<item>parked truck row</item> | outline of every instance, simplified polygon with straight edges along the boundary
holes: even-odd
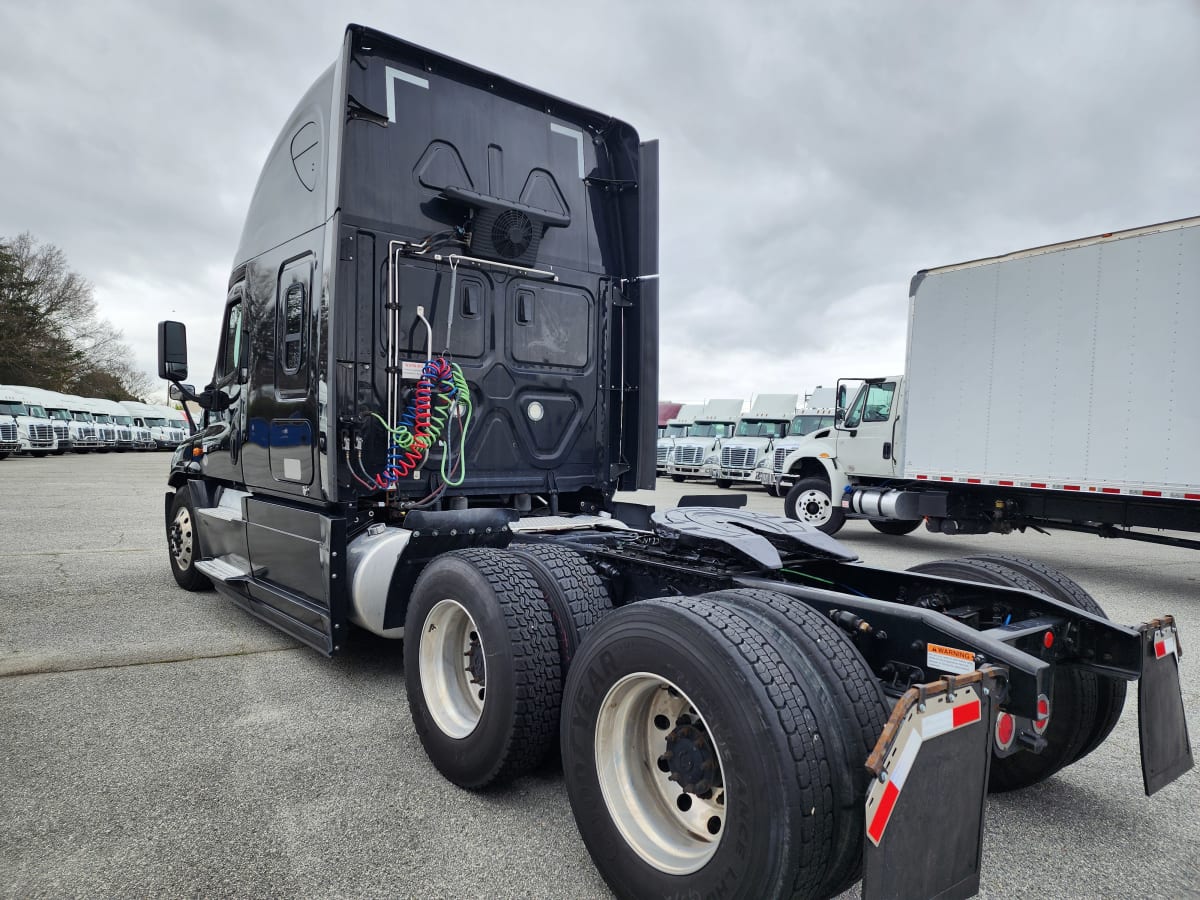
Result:
[[[658,361],[658,150],[628,124],[368,28],[349,26],[336,62],[305,93],[267,157],[231,269],[213,378],[201,392],[189,388],[185,326],[160,323],[159,373],[204,410],[199,432],[175,449],[163,503],[169,566],[181,589],[211,589],[325,655],[339,654],[358,629],[403,642],[406,694],[414,729],[434,769],[471,791],[519,777],[558,755],[581,840],[617,896],[828,897],[862,880],[863,898],[969,897],[978,890],[987,792],[1026,788],[1089,756],[1117,724],[1129,682],[1137,680],[1145,792],[1157,792],[1191,767],[1173,617],[1127,627],[1111,622],[1079,585],[1030,561],[995,556],[896,572],[870,567],[816,527],[737,509],[737,494],[685,498],[669,511],[616,500],[617,493],[654,486]],[[741,419],[742,401],[709,401],[675,441],[697,473]],[[348,743],[326,757],[336,779],[360,751]],[[862,422],[873,394],[842,419]]]
[[[27,386],[0,385],[0,460],[17,453],[40,457],[52,454],[164,449],[173,449],[191,433],[181,412],[172,408],[130,401],[120,402],[105,399],[80,397]]]

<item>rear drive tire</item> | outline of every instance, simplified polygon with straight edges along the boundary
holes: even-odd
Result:
[[[1109,618],[1103,609],[1085,589],[1068,576],[1035,560],[1007,554],[987,554],[969,557],[994,563],[1019,572],[1042,585],[1042,592],[1053,598],[1105,619]],[[1081,673],[1095,677],[1097,684],[1097,714],[1083,746],[1071,762],[1075,762],[1089,754],[1105,740],[1115,727],[1122,714],[1128,686],[1124,680],[1094,673]]]
[[[828,739],[834,820],[833,850],[827,880],[815,891],[816,896],[833,896],[847,889],[861,877],[864,830],[863,810],[871,780],[864,766],[888,720],[891,707],[870,667],[846,634],[822,614],[794,598],[770,590],[738,589],[702,595],[745,614],[779,648],[797,683],[815,691],[813,710],[820,724],[820,734]]]
[[[467,789],[478,789],[522,775],[541,764],[556,737],[561,699],[561,682],[557,640],[552,616],[525,562],[500,549],[471,549],[443,553],[428,564],[414,585],[406,615],[404,663],[409,706],[415,728],[430,761],[449,780]]]
[[[870,524],[878,531],[887,535],[901,536],[909,534],[914,531],[923,524],[923,520],[880,520],[870,519]]]
[[[195,511],[190,498],[187,486],[183,485],[175,493],[166,527],[169,558],[172,573],[178,585],[188,591],[211,590],[213,586],[211,581],[195,568],[195,563],[202,556]]]
[[[584,636],[614,607],[605,584],[582,555],[567,548],[547,543],[523,543],[510,545],[509,552],[524,562],[528,571],[539,585],[553,619],[558,641],[560,665],[564,678]]]
[[[1042,737],[1046,740],[1046,747],[1039,753],[1024,751],[1005,757],[996,756],[992,761],[988,787],[990,792],[1004,792],[1024,788],[1045,780],[1078,758],[1091,733],[1091,727],[1097,716],[1097,688],[1095,675],[1066,667],[1055,669],[1050,699],[1051,719]],[[928,562],[912,567],[907,571],[1015,588],[1036,593],[1044,593],[1043,586],[1024,574],[991,562],[972,558]]]
[[[704,597],[676,597],[638,602],[613,611],[591,633],[576,656],[566,684],[561,732],[565,780],[577,827],[601,875],[619,897],[680,896],[810,897],[827,880],[834,826],[828,757],[830,740],[820,729],[812,687],[798,684],[779,650],[750,618]]]
[[[786,495],[784,506],[786,516],[816,528],[831,536],[841,529],[845,522],[845,514],[841,506],[833,502],[829,481],[819,477],[809,477],[797,481]]]

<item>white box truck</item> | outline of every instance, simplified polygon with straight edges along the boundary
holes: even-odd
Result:
[[[1200,423],[1189,388],[1200,381],[1200,357],[1194,345],[1200,326],[1200,217],[1071,241],[919,272],[911,282],[906,375],[865,380],[830,436],[788,456],[785,469],[798,479],[785,501],[788,514],[833,534],[847,515],[868,517],[882,532],[907,533],[924,521],[931,531],[953,534],[1055,528],[1199,548],[1200,542],[1160,532],[1200,530]]]
[[[734,482],[757,483],[756,470],[760,462],[766,459],[773,450],[775,441],[786,437],[796,411],[798,394],[758,394],[752,402],[750,410],[740,418],[730,439],[722,443],[719,457],[714,468],[714,481],[719,488],[730,488]]]
[[[668,451],[666,469],[673,481],[682,482],[689,477],[711,477],[716,461],[714,454],[719,451],[722,439],[730,437],[740,416],[743,403],[742,399],[711,399],[706,403],[702,414],[697,416],[688,430],[688,436],[675,439],[674,444]],[[702,470],[706,464],[710,467],[708,473]]]

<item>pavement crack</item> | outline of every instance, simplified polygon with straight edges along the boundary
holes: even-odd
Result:
[[[151,658],[104,661],[100,660],[65,660],[31,661],[25,664],[18,660],[10,661],[0,660],[0,679],[18,677],[49,674],[81,672],[171,664],[201,660],[248,656],[295,651],[304,648],[299,644],[288,646],[272,648],[235,650],[227,652],[207,653],[165,654]]]

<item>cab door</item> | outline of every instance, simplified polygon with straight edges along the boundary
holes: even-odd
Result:
[[[245,437],[245,384],[247,380],[244,316],[245,282],[239,282],[230,292],[224,315],[221,340],[213,381],[210,387],[213,401],[206,417],[207,425],[202,434],[204,451],[202,467],[206,476],[238,484],[242,484],[241,452]]]
[[[858,393],[838,428],[837,463],[847,475],[892,476],[897,466],[894,441],[897,389],[897,381],[877,379],[866,382]]]

